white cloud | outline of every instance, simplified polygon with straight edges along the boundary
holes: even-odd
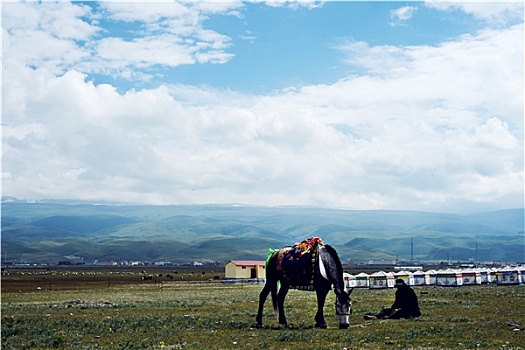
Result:
[[[100,5],[108,12],[108,18],[113,20],[129,22],[138,21],[146,23],[154,23],[162,19],[173,18],[180,18],[182,22],[193,22],[197,24],[199,20],[196,12],[192,12],[188,7],[179,2],[157,2],[155,6],[139,1],[128,1],[116,2],[105,2]]]
[[[56,74],[60,74],[72,66],[89,58],[90,54],[88,48],[78,44],[87,40],[101,29],[84,21],[80,17],[90,17],[90,11],[88,6],[57,3],[50,3],[45,5],[46,10],[43,14],[39,10],[36,3],[2,3],[2,17],[4,62],[22,64],[37,67],[44,67]]]
[[[3,126],[2,131],[2,137],[7,140],[12,139],[18,141],[22,141],[32,136],[36,136],[38,138],[44,138],[46,135],[46,131],[47,129],[45,125],[36,123],[27,123],[25,124],[17,125],[12,127],[7,125],[8,126]]]
[[[227,15],[235,15],[234,11],[240,7],[242,3],[228,3],[200,4],[171,2],[151,4],[142,2],[103,2],[99,3],[107,16],[105,20],[132,24],[136,29],[128,32],[131,37],[101,37],[100,15],[93,13],[88,5],[73,3],[46,3],[30,2],[26,3],[3,3],[3,48],[6,53],[4,59],[9,62],[47,69],[57,76],[71,69],[88,73],[102,73],[109,76],[120,77],[132,80],[148,80],[155,74],[147,71],[158,66],[169,67],[199,63],[224,64],[235,56],[227,51],[231,44],[231,38],[203,27],[203,23],[208,13],[223,13]],[[140,72],[133,71],[138,67]]]
[[[38,4],[29,2],[7,2],[3,4],[2,23],[3,27],[8,29],[12,34],[17,35],[23,34],[26,30],[31,31],[37,30],[46,32],[50,36],[60,39],[89,40],[89,38],[100,30],[97,26],[89,23],[81,18],[91,18],[91,12],[89,7],[85,5],[72,4],[67,2],[46,3],[43,14]]]
[[[490,118],[483,124],[477,127],[475,135],[479,142],[483,146],[492,147],[503,150],[512,150],[517,149],[518,143],[517,137],[511,134],[508,128],[507,123],[502,121],[498,118]]]
[[[306,86],[265,96],[257,96],[202,87],[166,84],[154,89],[132,90],[120,93],[110,84],[93,85],[84,68],[86,52],[97,51],[103,61],[97,70],[124,71],[140,65],[190,63],[209,53],[217,59],[227,54],[228,39],[215,32],[205,31],[198,19],[195,26],[172,26],[192,33],[204,43],[206,50],[199,50],[195,44],[185,46],[174,35],[157,40],[152,36],[130,39],[116,37],[98,41],[95,46],[74,46],[69,38],[48,38],[36,27],[43,45],[58,41],[48,52],[42,49],[30,54],[20,47],[22,39],[10,25],[4,34],[8,39],[3,72],[3,187],[6,194],[29,199],[54,198],[75,198],[147,203],[241,203],[266,205],[287,204],[316,205],[362,209],[464,210],[468,208],[497,209],[523,206],[523,45],[523,25],[499,29],[488,29],[433,46],[375,46],[354,40],[338,47],[346,55],[346,62],[359,68],[362,73],[331,84]],[[161,11],[138,12],[139,6],[120,11],[109,2],[107,9],[122,21],[136,18],[158,24],[163,15]],[[93,24],[91,35],[96,35],[98,27]],[[8,17],[15,16],[15,10],[8,9]],[[31,63],[40,61],[39,68],[31,67]],[[65,60],[58,54],[70,53]],[[180,15],[167,13],[171,19]]]
[[[255,3],[259,2],[271,7],[284,7],[293,9],[304,8],[313,9],[318,8],[323,6],[324,1],[312,0],[274,0],[270,1],[264,0],[252,0],[249,2],[255,2]]]
[[[518,115],[523,109],[523,97],[515,91],[523,91],[523,47],[514,43],[523,42],[523,25],[517,25],[507,29],[497,30],[484,30],[474,36],[468,35],[463,36],[454,41],[445,42],[437,46],[408,46],[404,47],[380,46],[373,47],[363,42],[350,42],[338,48],[347,54],[346,62],[365,69],[368,76],[352,81],[363,85],[357,98],[368,100],[375,97],[373,91],[364,90],[372,83],[380,79],[383,91],[389,91],[381,98],[396,101],[400,101],[409,96],[411,101],[424,100],[433,101],[432,107],[441,107],[462,109],[475,106],[481,109],[489,108],[483,106],[488,104],[505,115]],[[523,123],[513,119],[511,128],[519,130]],[[516,95],[515,99],[507,98]]]
[[[401,24],[410,19],[411,19],[417,9],[416,7],[412,6],[405,6],[394,10],[390,11],[390,18],[391,20],[390,25],[393,26],[401,25]]]
[[[459,10],[471,15],[492,25],[503,25],[516,20],[522,21],[524,14],[524,5],[522,1],[491,1],[487,0],[483,1],[467,1],[455,2],[430,0],[425,2],[425,6],[444,11],[448,11]]]
[[[120,38],[106,38],[101,40],[97,48],[97,56],[102,67],[110,67],[113,69],[121,67],[136,66],[142,69],[157,64],[168,66],[177,66],[187,64],[192,64],[195,62],[194,51],[198,51],[187,46],[176,37],[165,36],[161,37],[138,39],[131,41],[125,41]]]

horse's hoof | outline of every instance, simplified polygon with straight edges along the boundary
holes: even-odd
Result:
[[[292,327],[287,323],[283,323],[285,324],[280,324],[280,327],[284,329],[288,329]]]
[[[316,323],[315,328],[327,329],[328,327],[326,323],[322,323],[324,324],[317,324]]]
[[[339,329],[348,329],[350,325],[348,324],[340,324],[339,327]]]
[[[263,324],[262,323],[258,323],[254,325],[253,328],[255,328],[259,329],[263,328]]]

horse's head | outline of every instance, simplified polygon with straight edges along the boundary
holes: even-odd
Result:
[[[353,290],[353,288],[343,292],[336,294],[336,314],[340,322],[339,327],[341,329],[345,329],[349,328],[349,315],[352,314],[352,310],[350,296]]]

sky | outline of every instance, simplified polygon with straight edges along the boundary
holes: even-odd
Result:
[[[135,1],[87,2],[2,1],[2,195],[29,200],[60,199],[143,204],[233,204],[271,206],[304,206],[367,210],[408,210],[460,213],[524,207],[524,2],[386,2],[370,1],[300,2],[278,1],[211,2]]]

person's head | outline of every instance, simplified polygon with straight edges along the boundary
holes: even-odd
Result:
[[[404,280],[402,279],[396,279],[395,282],[395,287],[398,288],[406,285]]]

